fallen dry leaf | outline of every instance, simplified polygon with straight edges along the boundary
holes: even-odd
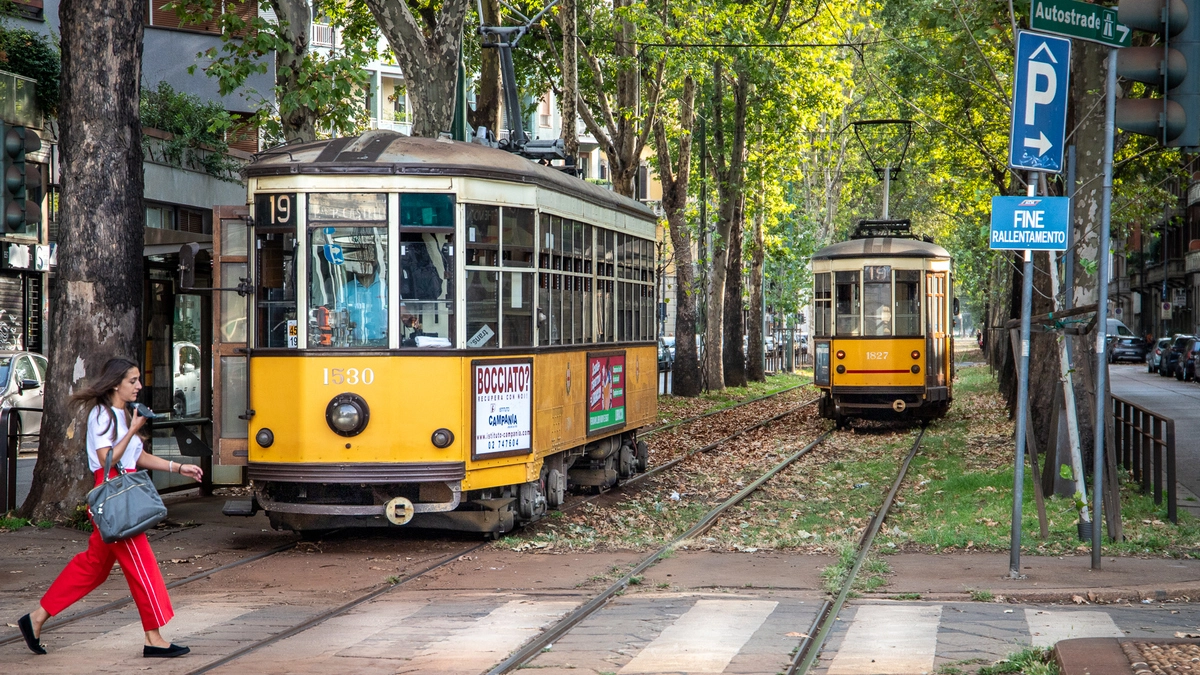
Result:
[[[808,633],[790,632],[785,634],[786,637],[793,637],[806,638],[811,636]]]
[[[1077,595],[1072,595],[1072,601],[1076,604],[1086,604],[1087,600],[1083,596]]]

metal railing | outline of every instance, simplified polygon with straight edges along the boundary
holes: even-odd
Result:
[[[1115,457],[1141,487],[1142,492],[1152,494],[1155,504],[1162,505],[1164,476],[1166,481],[1167,517],[1173,523],[1177,523],[1177,487],[1175,439],[1175,425],[1173,420],[1118,397],[1112,396],[1113,437]]]
[[[0,466],[0,513],[8,512],[17,508],[17,463],[20,441],[22,437],[36,437],[41,435],[34,433],[18,433],[19,419],[16,413],[23,412],[42,412],[41,408],[15,407],[8,407],[0,411],[0,432],[4,432],[4,460]]]

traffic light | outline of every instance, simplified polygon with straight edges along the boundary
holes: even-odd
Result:
[[[37,133],[24,127],[0,125],[3,132],[3,223],[5,232],[24,233],[40,224],[41,174],[36,165],[26,161],[26,154],[41,149],[41,140]]]
[[[1147,47],[1130,47],[1119,50],[1117,57],[1117,74],[1125,78],[1157,86],[1163,93],[1163,98],[1118,99],[1115,112],[1116,126],[1127,131],[1157,138],[1164,146],[1200,149],[1200,0],[1120,0],[1118,7],[1118,22],[1133,29],[1151,32],[1158,36],[1158,45]]]

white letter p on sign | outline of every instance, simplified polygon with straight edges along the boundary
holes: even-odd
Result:
[[[1056,73],[1052,64],[1031,60],[1027,62],[1028,67],[1026,85],[1026,94],[1024,120],[1025,125],[1035,125],[1035,105],[1040,104],[1049,104],[1053,102],[1057,88]],[[1045,81],[1045,89],[1038,89],[1039,77],[1043,77]]]

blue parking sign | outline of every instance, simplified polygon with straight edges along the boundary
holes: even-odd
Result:
[[[1069,85],[1071,40],[1021,30],[1018,39],[1013,95],[1009,164],[1014,168],[1057,173],[1062,171],[1065,136],[1067,100]]]
[[[989,241],[989,248],[996,250],[1045,250],[1062,251],[1067,249],[1070,197],[1006,197],[998,196],[992,198],[992,214]]]

